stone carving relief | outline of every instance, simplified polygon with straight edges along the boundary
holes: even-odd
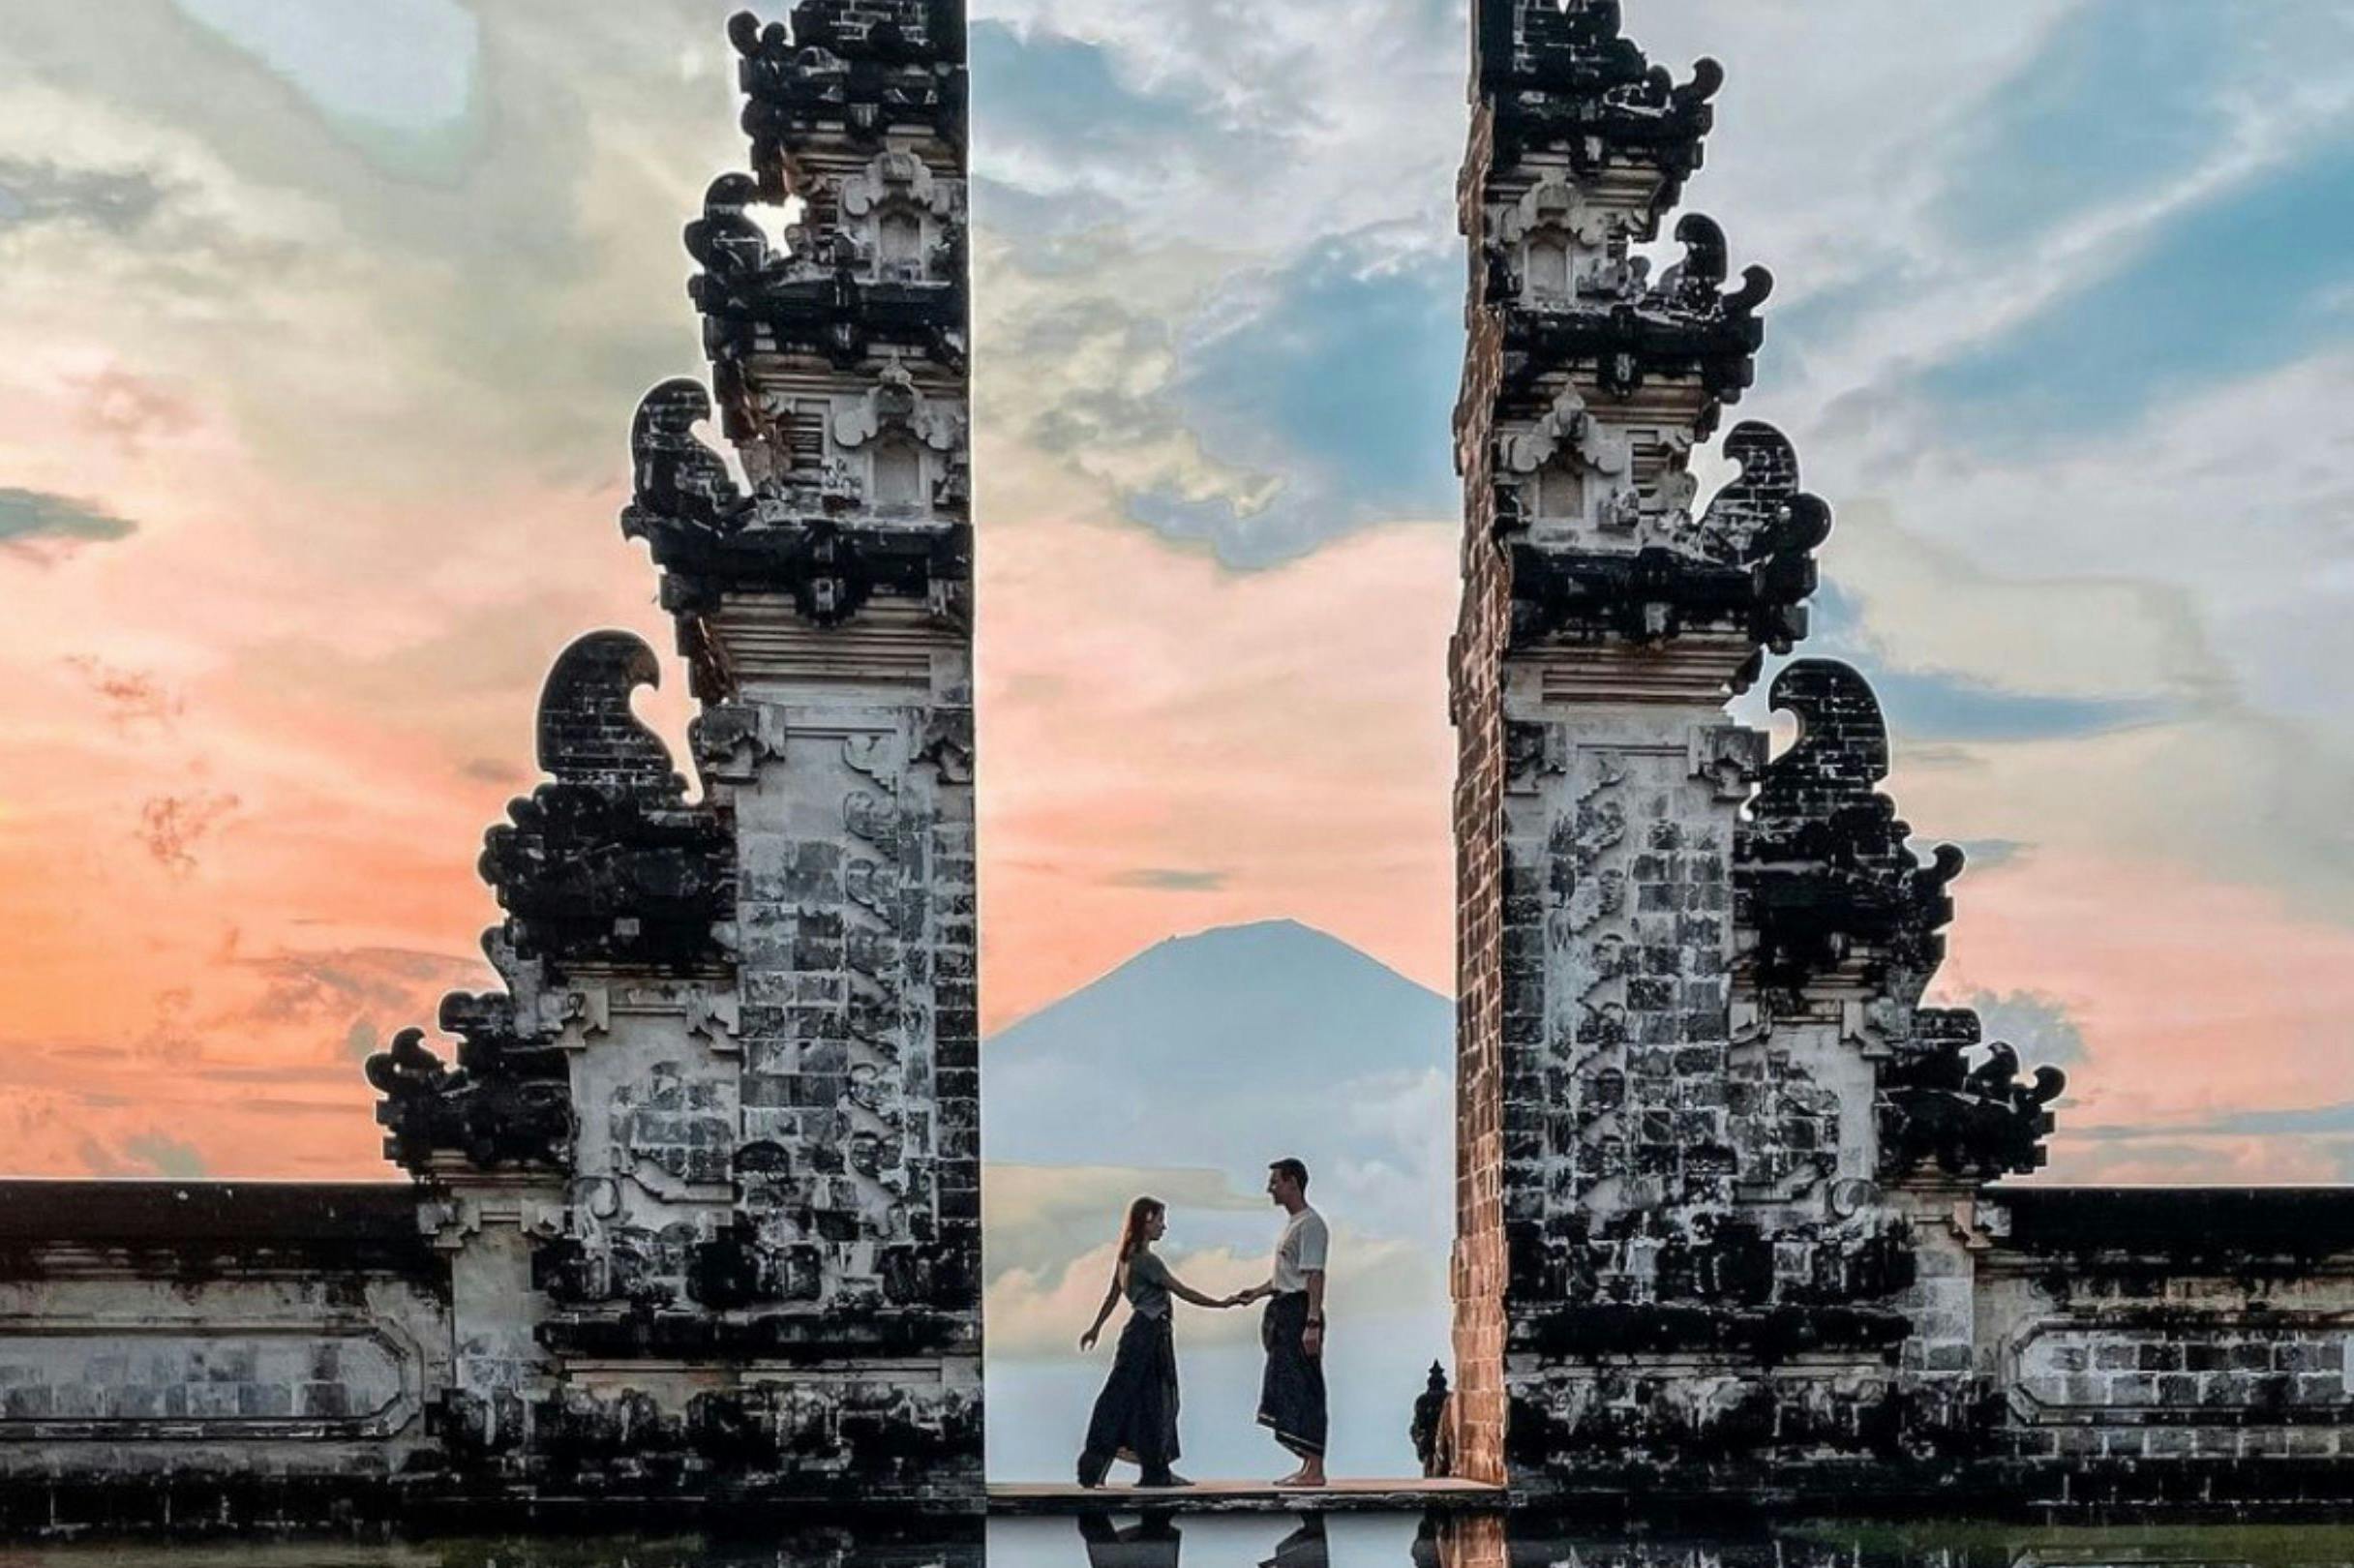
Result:
[[[962,182],[939,178],[923,161],[906,153],[881,152],[859,173],[841,180],[838,196],[842,237],[852,248],[860,274],[878,282],[907,285],[960,285],[964,270],[964,188]]]
[[[1564,153],[1583,175],[1600,170],[1613,154],[1637,147],[1660,181],[1648,204],[1656,210],[1674,206],[1684,179],[1700,165],[1702,141],[1713,122],[1709,102],[1724,83],[1723,68],[1709,58],[1696,62],[1691,79],[1679,84],[1623,34],[1618,0],[1578,0],[1563,7],[1549,0],[1519,0],[1512,4],[1487,3],[1475,7],[1478,86],[1511,110],[1497,116],[1495,157],[1499,166],[1515,163],[1532,144]]]
[[[2007,1042],[1995,1042],[1972,1061],[1981,1038],[1977,1014],[1967,1009],[1921,1009],[1915,1013],[1915,1030],[1882,1070],[1878,1102],[1880,1167],[1884,1177],[1895,1180],[1930,1164],[1948,1175],[1971,1175],[1989,1179],[2032,1172],[2045,1161],[2044,1140],[2056,1124],[2050,1107],[2066,1089],[2067,1075],[2057,1067],[2042,1066],[2024,1078],[2016,1049]]]
[[[1595,417],[1574,384],[1565,385],[1548,411],[1530,427],[1502,434],[1497,470],[1514,485],[1511,505],[1498,510],[1537,544],[1580,540],[1587,526],[1607,535],[1632,533],[1644,510],[1634,478],[1632,442],[1626,429]]]
[[[1566,309],[1581,301],[1639,298],[1648,275],[1648,259],[1629,255],[1629,242],[1641,220],[1629,210],[1589,203],[1575,181],[1554,175],[1541,179],[1515,201],[1489,211],[1486,252],[1491,269],[1490,297],[1512,300],[1528,311]]]
[[[854,469],[862,468],[867,509],[875,518],[923,520],[961,508],[967,497],[968,463],[965,422],[961,415],[925,399],[903,365],[888,364],[866,396],[835,411],[830,431],[837,449],[850,455]]]

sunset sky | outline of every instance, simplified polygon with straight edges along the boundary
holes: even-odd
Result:
[[[631,408],[651,381],[703,370],[678,233],[711,174],[743,162],[723,4],[422,0],[0,0],[0,1164],[19,1172],[335,1176],[380,1172],[358,1059],[480,970],[479,833],[530,780],[530,715],[547,662],[579,630],[614,624],[672,646],[643,550],[619,534]],[[1896,799],[1919,832],[1971,848],[1944,989],[2072,1075],[2053,1171],[2075,1180],[2354,1178],[2354,12],[2335,0],[1628,1],[1629,30],[1680,74],[1703,52],[1729,69],[1706,166],[1687,194],[1778,279],[1750,414],[1783,425],[1836,516],[1811,650],[1855,659],[1878,679],[1897,731]],[[1167,934],[1281,916],[1328,931],[1434,989],[1452,978],[1443,648],[1456,596],[1456,493],[1447,459],[1464,269],[1450,210],[1465,113],[1461,0],[974,0],[984,1000],[992,1027],[1032,1011]],[[679,736],[685,684],[675,661],[651,716]]]

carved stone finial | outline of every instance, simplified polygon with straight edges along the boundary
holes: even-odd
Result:
[[[1819,547],[1827,538],[1831,524],[1830,507],[1819,498],[1799,490],[1799,464],[1794,445],[1779,429],[1762,421],[1744,420],[1728,433],[1721,445],[1725,456],[1738,465],[1741,472],[1713,497],[1698,527],[1704,545],[1718,558],[1744,564],[1772,557],[1800,556]]]
[[[649,537],[681,525],[710,532],[722,531],[738,520],[745,501],[723,459],[697,437],[695,427],[712,417],[711,400],[702,383],[687,377],[675,377],[654,385],[642,399],[632,423],[633,498],[621,516],[625,537]]]
[[[1909,846],[1911,829],[1877,787],[1890,767],[1887,728],[1870,685],[1858,672],[1837,660],[1808,659],[1791,664],[1775,678],[1771,706],[1797,717],[1800,732],[1793,746],[1769,764],[1737,845],[1749,922],[1757,932],[1757,967],[1765,984],[1796,985],[1838,967],[1860,946],[1878,972],[1902,974],[1915,998],[1943,955],[1942,928],[1953,916],[1946,886],[1960,869],[1964,858],[1954,846],[1943,846],[1926,868]]]
[[[1984,1059],[1972,1066],[1968,1054],[1978,1047],[1981,1027],[1975,1011],[1965,1009],[1924,1009],[1917,1011],[1910,1040],[1903,1040],[1881,1077],[1878,1112],[1881,1174],[1895,1180],[1931,1161],[1947,1175],[1988,1179],[2033,1172],[2046,1161],[2043,1141],[2056,1125],[2050,1106],[2066,1089],[2067,1074],[2056,1067],[2040,1066],[2023,1082],[2018,1051],[2006,1040],[1984,1045]]]
[[[1886,720],[1868,681],[1858,671],[1840,661],[1811,657],[1792,663],[1776,677],[1768,696],[1773,709],[1795,715],[1799,731],[1792,746],[1774,762],[1752,815],[1757,821],[1827,829],[1842,813],[1852,814],[1839,825],[1854,828],[1853,812],[1862,811],[1876,818],[1892,817],[1893,803],[1871,789],[1886,778],[1890,763]]]
[[[1725,80],[1724,67],[1712,57],[1703,56],[1694,62],[1692,79],[1673,89],[1672,97],[1678,109],[1690,112],[1708,103],[1721,89]]]
[[[1720,292],[1729,271],[1729,244],[1718,223],[1700,213],[1686,213],[1678,221],[1673,237],[1686,248],[1685,256],[1666,270],[1650,297],[1657,307],[1704,317],[1721,317],[1732,321],[1747,320],[1771,293],[1773,278],[1766,268],[1754,264],[1743,270],[1741,286],[1730,293]]]
[[[770,253],[767,234],[746,211],[760,196],[757,180],[743,173],[732,172],[720,175],[707,188],[703,215],[686,226],[682,236],[689,255],[716,278],[733,283],[758,274],[768,263]]]
[[[580,637],[558,656],[543,686],[538,714],[537,755],[540,767],[561,782],[594,785],[620,792],[681,796],[684,788],[662,740],[637,718],[630,701],[637,686],[659,686],[661,667],[651,648],[633,633],[605,629]]]
[[[368,1057],[363,1072],[370,1085],[394,1101],[436,1093],[450,1075],[447,1066],[423,1044],[423,1030],[411,1027],[397,1032],[387,1050]]]

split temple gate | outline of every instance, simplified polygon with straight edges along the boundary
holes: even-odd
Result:
[[[590,633],[557,658],[538,711],[539,787],[488,834],[481,866],[505,915],[484,939],[503,988],[445,999],[438,1040],[411,1029],[367,1066],[402,1184],[0,1183],[0,1527],[330,1519],[483,1505],[550,1512],[757,1502],[979,1508],[981,1425],[964,15],[961,0],[801,0],[788,25],[735,20],[752,167],[718,179],[686,234],[710,377],[656,386],[637,411],[626,532],[649,543],[695,697],[696,799],[629,704],[664,662],[626,633]],[[1886,796],[1887,734],[1869,685],[1846,665],[1798,658],[1768,688],[1799,735],[1780,757],[1724,708],[1799,643],[1831,515],[1772,426],[1720,421],[1749,383],[1770,281],[1697,213],[1668,224],[1712,123],[1713,62],[1679,83],[1624,37],[1611,0],[1475,0],[1472,135],[1460,193],[1471,282],[1456,449],[1465,487],[1463,612],[1451,651],[1460,900],[1454,1471],[1526,1502],[1622,1494],[2059,1503],[2354,1498],[2354,1191],[2005,1187],[2039,1164],[2061,1075],[2026,1068],[1965,1010],[1925,1007],[1960,853],[1919,858]],[[1712,439],[1738,475],[1704,502],[1690,466]],[[779,250],[746,209],[792,200],[799,217]],[[1666,231],[1682,256],[1656,275],[1635,249]],[[743,487],[697,427],[733,443]]]

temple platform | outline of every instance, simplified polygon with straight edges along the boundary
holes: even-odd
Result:
[[[1114,1483],[1091,1490],[1065,1483],[993,1483],[988,1490],[988,1507],[993,1516],[1039,1515],[1174,1510],[1190,1513],[1245,1513],[1374,1511],[1421,1512],[1435,1509],[1482,1510],[1505,1507],[1508,1493],[1500,1487],[1454,1479],[1398,1478],[1337,1479],[1320,1490],[1279,1488],[1257,1481],[1203,1481],[1185,1489],[1145,1489]]]

